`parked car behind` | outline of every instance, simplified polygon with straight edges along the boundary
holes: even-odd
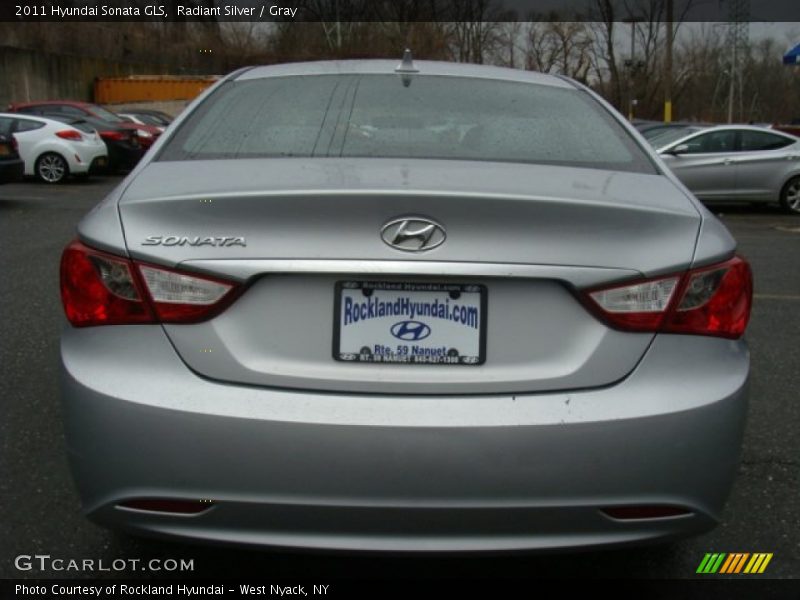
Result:
[[[42,101],[27,103],[17,103],[9,105],[9,111],[29,114],[52,115],[57,114],[64,117],[70,117],[74,119],[88,117],[101,120],[114,126],[134,130],[139,138],[142,146],[148,149],[162,132],[157,127],[127,122],[113,112],[98,105],[84,102],[68,101]]]
[[[90,117],[77,118],[60,114],[45,114],[48,118],[63,122],[83,131],[92,131],[96,130],[106,145],[108,153],[108,169],[112,171],[132,169],[143,155],[145,150],[135,132],[129,128],[119,127],[101,120]]]
[[[24,162],[18,154],[17,143],[14,137],[9,133],[3,133],[0,125],[0,184],[8,183],[17,181],[23,177],[24,167]]]
[[[131,123],[141,124],[143,125],[147,124],[158,128],[162,132],[165,130],[166,126],[158,125],[153,122],[149,123],[145,122],[145,117],[144,117],[130,113],[117,113],[124,121]]]
[[[720,126],[702,130],[659,147],[658,152],[678,178],[702,201],[715,201],[778,202],[788,212],[800,215],[800,138],[770,129],[741,125],[731,126]]]
[[[133,111],[127,110],[123,112],[117,113],[120,117],[127,121],[134,123],[153,126],[158,128],[162,133],[171,122],[172,121],[164,118],[157,114],[153,114],[149,111],[137,110]]]
[[[18,144],[19,153],[25,164],[25,175],[34,176],[47,183],[62,183],[71,175],[87,175],[93,170],[106,167],[108,153],[105,143],[94,129],[81,130],[72,125],[54,119],[38,116],[15,113],[0,113],[0,130],[13,134]]]
[[[166,112],[153,109],[138,109],[138,108],[134,111],[127,111],[129,112],[133,112],[138,115],[149,116],[167,127],[175,118]]]

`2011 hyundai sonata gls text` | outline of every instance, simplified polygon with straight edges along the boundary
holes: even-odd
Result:
[[[68,320],[62,339],[63,385],[70,460],[87,515],[101,524],[147,534],[257,545],[391,551],[511,550],[625,544],[692,534],[708,529],[718,520],[735,474],[744,424],[749,359],[743,336],[751,308],[751,273],[727,231],[676,179],[623,119],[591,91],[569,80],[525,71],[409,60],[293,64],[245,69],[232,74],[195,101],[122,184],[79,224],[77,239],[64,250],[61,268],[63,302]]]

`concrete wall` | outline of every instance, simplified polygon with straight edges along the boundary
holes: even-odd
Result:
[[[164,65],[151,65],[139,63],[128,63],[97,58],[46,53],[33,50],[14,48],[0,45],[0,110],[5,109],[9,102],[21,102],[52,99],[63,99],[91,101],[94,77],[114,77],[135,74],[160,74],[166,71]]]

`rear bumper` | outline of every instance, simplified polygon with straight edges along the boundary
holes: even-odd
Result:
[[[744,424],[749,357],[744,342],[684,336],[659,336],[633,374],[612,387],[586,391],[508,396],[423,397],[309,393],[233,385],[205,380],[184,367],[158,325],[67,329],[62,339],[63,383],[68,445],[72,467],[87,515],[103,524],[155,535],[245,544],[387,551],[509,550],[626,544],[693,534],[714,527],[735,476]],[[197,516],[180,516],[117,508],[119,501],[141,498],[213,499],[215,506]],[[691,515],[650,520],[616,521],[598,510],[603,506],[664,504],[689,508]]]
[[[71,174],[82,174],[94,172],[96,169],[96,162],[103,158],[107,159],[107,150],[105,144],[101,146],[96,145],[94,146],[85,145],[77,149],[71,154],[67,154]]]

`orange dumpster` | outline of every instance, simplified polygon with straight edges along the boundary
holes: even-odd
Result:
[[[96,78],[94,84],[94,101],[101,104],[108,104],[134,102],[186,100],[191,100],[216,81],[219,77],[211,76],[207,77],[189,76],[155,76],[136,76],[120,78]]]

